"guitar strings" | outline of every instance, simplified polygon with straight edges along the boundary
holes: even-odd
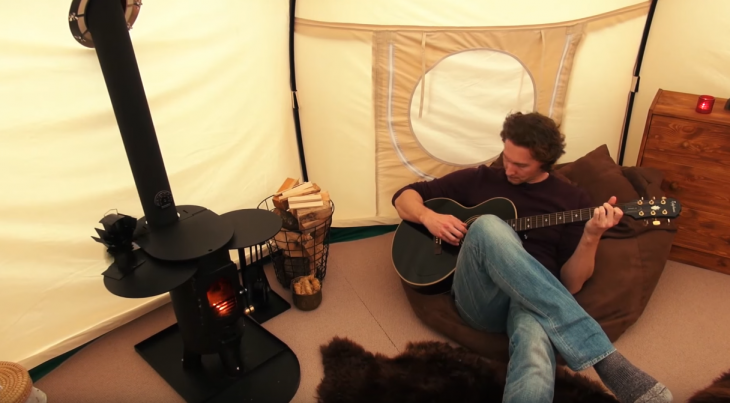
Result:
[[[541,223],[544,221],[537,218],[545,219],[546,217],[549,224],[552,217],[556,218],[556,224],[558,224],[557,217],[561,215],[564,217],[570,216],[578,212],[580,217],[580,221],[584,221],[583,216],[583,212],[585,211],[589,218],[584,220],[592,219],[595,209],[605,206],[601,205],[586,208],[545,214],[525,217],[518,217],[504,220],[514,227],[522,227],[522,225],[514,225],[518,222],[530,222]],[[622,208],[631,205],[636,205],[637,201],[626,203],[617,203],[611,206]],[[464,222],[468,228],[479,216],[480,215],[473,216],[466,220]],[[656,201],[654,198],[649,200],[641,200],[644,204],[652,205],[651,201],[654,201],[653,205],[661,205],[660,201]]]

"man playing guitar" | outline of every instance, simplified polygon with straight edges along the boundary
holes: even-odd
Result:
[[[424,205],[424,199],[449,198],[465,206],[473,206],[495,197],[508,198],[513,202],[520,216],[545,214],[592,207],[591,200],[585,191],[552,175],[552,167],[564,152],[564,138],[553,120],[538,113],[523,114],[518,112],[506,117],[501,134],[503,142],[503,168],[482,166],[460,170],[431,181],[411,183],[394,194],[393,203],[401,219],[424,225],[432,235],[451,245],[461,245],[454,273],[451,292],[460,315],[465,322],[476,329],[489,332],[506,332],[510,341],[510,358],[503,402],[552,402],[556,368],[555,349],[559,352],[573,371],[580,371],[593,366],[603,382],[621,402],[671,403],[672,395],[665,386],[633,365],[617,351],[596,321],[588,315],[573,297],[593,274],[596,250],[604,232],[618,223],[623,214],[613,197],[594,211],[591,220],[528,230],[521,237],[504,221],[492,215],[483,215],[469,226],[452,215],[439,214]]]

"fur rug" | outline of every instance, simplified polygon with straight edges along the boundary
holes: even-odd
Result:
[[[358,403],[362,402],[397,403],[475,402],[486,403],[501,403],[506,375],[506,366],[489,360],[460,348],[455,348],[445,343],[437,342],[409,343],[405,351],[393,358],[367,352],[359,345],[348,339],[335,337],[328,345],[321,346],[324,368],[324,377],[317,389],[318,403]],[[554,402],[567,403],[589,402],[594,403],[617,403],[616,399],[604,390],[602,386],[588,378],[557,369]]]
[[[730,403],[730,370],[720,376],[708,387],[694,394],[688,401],[688,403]]]

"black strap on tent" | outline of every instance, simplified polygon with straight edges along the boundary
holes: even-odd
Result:
[[[633,80],[626,111],[625,118],[618,159],[618,164],[622,165],[626,146],[635,95],[635,93],[639,91],[640,71],[653,17],[658,0],[652,0],[650,6],[646,21],[634,71]]]
[[[294,28],[295,22],[296,0],[290,0],[289,21],[289,53],[290,75],[290,81],[292,101],[292,105],[299,156],[302,176],[302,182],[308,182],[308,178],[302,138],[298,104],[296,82],[294,50]]]

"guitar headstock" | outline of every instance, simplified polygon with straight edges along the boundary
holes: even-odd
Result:
[[[644,198],[623,204],[621,208],[625,216],[629,216],[635,219],[675,218],[680,215],[682,208],[680,202],[673,198],[662,197],[659,199],[654,198],[645,200]]]

